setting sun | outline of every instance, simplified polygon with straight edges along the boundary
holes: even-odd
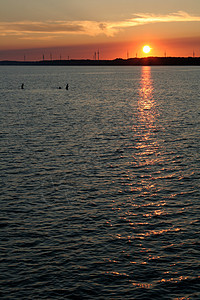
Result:
[[[146,45],[143,47],[143,52],[147,54],[147,52],[148,54],[151,50],[150,46]]]

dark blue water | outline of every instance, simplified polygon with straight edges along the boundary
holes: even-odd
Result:
[[[0,231],[0,299],[178,299],[200,299],[199,249],[200,154],[200,67],[1,67],[0,70],[1,170]],[[19,89],[24,82],[24,90]],[[68,82],[69,90],[64,89]]]

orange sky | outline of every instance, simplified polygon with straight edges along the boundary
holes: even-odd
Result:
[[[0,60],[9,59],[24,60],[24,55],[27,60],[41,60],[44,53],[45,59],[49,59],[51,54],[54,59],[67,59],[68,57],[72,59],[93,59],[95,51],[100,51],[100,59],[113,59],[119,57],[123,58],[139,56],[140,57],[146,56],[142,51],[142,46],[149,43],[151,50],[148,56],[164,56],[165,54],[169,56],[192,56],[194,51],[195,56],[200,56],[200,0],[168,0],[167,2],[155,0],[139,0],[141,1],[127,0],[122,1],[116,0],[85,0],[81,2],[78,0],[74,0],[69,3],[65,0],[36,0],[32,1],[22,0],[1,0],[0,7]]]

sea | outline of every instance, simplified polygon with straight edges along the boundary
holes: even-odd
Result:
[[[0,299],[65,299],[88,300],[92,299],[105,300],[125,299],[142,300],[175,300],[200,299],[200,222],[199,218],[200,208],[200,66],[0,66],[0,135],[1,141],[0,156],[1,166],[0,221]]]

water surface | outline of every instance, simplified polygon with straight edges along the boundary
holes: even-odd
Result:
[[[200,299],[199,260],[199,194],[200,178],[199,174],[200,124],[200,67],[33,67],[1,67],[0,81],[1,183],[0,218],[1,254],[0,265],[1,299],[185,299]],[[24,82],[24,90],[19,89]],[[69,90],[64,89],[68,82]]]

